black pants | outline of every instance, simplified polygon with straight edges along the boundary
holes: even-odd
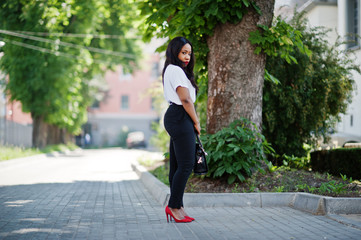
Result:
[[[183,197],[186,184],[189,177],[193,169],[195,156],[195,132],[193,122],[182,105],[171,104],[169,107],[164,116],[164,126],[170,136],[170,147],[169,151],[170,155],[170,167],[169,178],[171,194],[168,205],[171,208],[181,208],[183,205]]]

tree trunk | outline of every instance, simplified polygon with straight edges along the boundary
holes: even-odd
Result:
[[[49,125],[48,130],[47,143],[48,145],[61,144],[67,144],[68,142],[72,142],[73,138],[71,134],[65,129],[64,128],[60,128],[57,126],[53,125]]]
[[[207,39],[207,43],[210,50],[208,57],[208,98],[207,121],[207,132],[212,134],[227,126],[233,121],[242,117],[246,118],[255,123],[260,131],[262,123],[262,92],[264,80],[264,70],[266,62],[266,56],[262,53],[257,56],[254,52],[256,46],[251,44],[248,39],[250,32],[258,29],[257,25],[260,24],[269,26],[272,22],[274,5],[274,0],[267,1],[261,0],[254,1],[261,8],[262,16],[255,12],[251,7],[240,23],[234,24],[227,23],[218,25],[214,31],[214,35]]]
[[[47,145],[48,129],[48,124],[44,122],[44,117],[42,116],[38,117],[32,117],[33,121],[32,143],[32,146],[36,148],[43,148]]]
[[[74,139],[72,135],[65,130],[67,129],[62,129],[54,125],[51,125],[43,121],[44,117],[42,116],[40,117],[33,117],[33,128],[32,143],[33,147],[39,148],[43,148],[48,145],[62,144],[66,144],[69,142],[74,142]]]
[[[47,144],[49,145],[53,145],[63,143],[61,140],[61,129],[54,125],[49,125],[48,130]]]

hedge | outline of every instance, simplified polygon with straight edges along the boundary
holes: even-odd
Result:
[[[327,172],[334,175],[339,176],[341,174],[345,175],[354,179],[361,179],[361,148],[339,148],[341,149],[325,150],[319,151],[315,151],[311,153],[311,166],[313,171],[323,172]]]

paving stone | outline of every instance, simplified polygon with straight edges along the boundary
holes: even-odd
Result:
[[[172,222],[167,223],[163,207],[151,195],[131,168],[131,162],[146,152],[115,149],[109,150],[94,150],[84,151],[83,156],[50,157],[32,158],[24,161],[18,160],[14,162],[14,167],[9,160],[3,168],[0,162],[0,240],[11,239],[61,240],[70,239],[92,240],[121,239],[208,239],[312,239],[361,239],[361,229],[355,225],[344,224],[326,216],[317,216],[287,207],[266,207],[262,208],[249,206],[242,207],[187,207],[187,213],[197,219],[193,223],[180,224]],[[214,204],[214,206],[222,206],[222,204]]]

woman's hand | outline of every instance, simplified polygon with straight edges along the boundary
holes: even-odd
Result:
[[[194,123],[194,127],[198,135],[200,135],[201,127],[200,128],[200,123],[198,122],[196,123]]]

